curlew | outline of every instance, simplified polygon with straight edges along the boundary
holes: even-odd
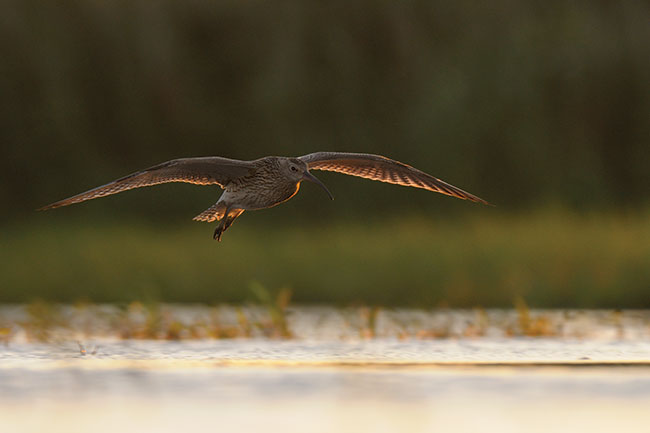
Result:
[[[310,170],[332,171],[388,183],[419,188],[478,203],[489,204],[484,200],[406,164],[379,155],[336,152],[317,152],[295,158],[270,156],[250,161],[244,161],[219,157],[204,157],[175,159],[134,173],[93,189],[43,207],[38,210],[47,210],[114,194],[131,189],[171,182],[182,182],[200,185],[219,185],[224,191],[218,201],[212,206],[195,217],[194,220],[208,222],[219,221],[212,237],[219,242],[222,235],[244,211],[269,208],[287,201],[297,193],[302,181],[311,181],[323,188],[332,200],[332,195],[325,185],[311,174]]]

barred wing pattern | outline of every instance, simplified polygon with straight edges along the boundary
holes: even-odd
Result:
[[[132,189],[172,182],[182,182],[200,185],[218,185],[223,188],[232,180],[250,174],[254,168],[251,162],[218,157],[204,157],[200,158],[188,158],[172,160],[129,175],[109,183],[71,197],[51,204],[39,209],[44,210],[56,208],[114,194]]]
[[[489,203],[482,199],[408,165],[379,155],[356,153],[332,152],[318,152],[302,156],[298,158],[307,163],[309,169],[331,171],[388,183],[425,189],[466,200],[489,205]]]

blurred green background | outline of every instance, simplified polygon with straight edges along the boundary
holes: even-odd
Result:
[[[126,301],[146,298],[166,301],[237,302],[248,299],[252,280],[271,288],[290,287],[297,302],[433,306],[510,306],[517,295],[538,307],[650,307],[650,7],[647,1],[491,1],[388,1],[326,2],[85,0],[69,1],[8,0],[0,3],[0,198],[4,204],[0,219],[0,302],[20,302],[40,298],[56,301]],[[140,190],[42,214],[32,209],[174,157],[217,155],[247,160],[267,155],[300,155],[322,150],[380,153],[413,165],[498,205],[492,209],[420,190],[404,188],[316,171],[337,198],[331,203],[319,188],[307,184],[296,198],[272,210],[245,213],[217,245],[210,239],[213,227],[189,220],[218,200],[218,188],[174,184]]]

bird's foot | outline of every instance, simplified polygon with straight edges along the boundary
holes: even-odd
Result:
[[[220,243],[222,234],[227,230],[234,220],[234,218],[233,218],[228,215],[225,215],[221,220],[215,229],[213,236],[214,240],[219,241]]]
[[[222,234],[225,230],[223,226],[223,224],[219,224],[216,228],[213,235],[213,239],[219,242],[221,241],[221,238]]]
[[[227,212],[223,218],[221,219],[214,232],[213,238],[220,242],[222,234],[229,228],[237,217],[241,215],[244,211],[241,209],[236,209],[231,212]]]

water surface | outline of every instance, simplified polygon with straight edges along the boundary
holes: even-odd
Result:
[[[559,335],[543,337],[506,337],[497,324],[509,326],[508,313],[496,313],[482,331],[463,338],[465,329],[476,329],[476,312],[449,312],[452,321],[420,312],[401,312],[399,320],[383,316],[369,337],[362,322],[332,318],[300,309],[291,316],[292,339],[251,338],[158,340],[124,339],[95,324],[83,332],[68,323],[46,341],[32,341],[30,331],[18,329],[0,348],[0,432],[166,432],[191,431],[318,432],[427,432],[431,431],[566,432],[645,432],[650,424],[650,346],[646,313],[614,316],[609,312],[551,313],[567,319]],[[417,329],[434,329],[436,321],[457,328],[445,338],[422,337]],[[179,317],[195,314],[181,309],[174,313]],[[23,314],[19,308],[10,314]]]

